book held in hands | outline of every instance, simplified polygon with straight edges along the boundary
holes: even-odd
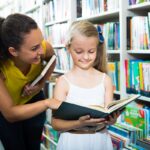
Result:
[[[81,116],[90,115],[91,118],[105,118],[112,113],[120,110],[120,111],[124,109],[126,105],[137,99],[140,95],[133,95],[126,99],[112,101],[107,107],[103,107],[99,105],[87,106],[80,106],[82,105],[66,102],[64,101],[56,111],[54,111],[53,116],[53,117],[66,120],[78,120]]]
[[[56,57],[57,56],[53,55],[50,60],[49,60],[44,68],[40,74],[31,84],[31,86],[33,86],[37,84],[45,75],[53,63],[56,59]]]

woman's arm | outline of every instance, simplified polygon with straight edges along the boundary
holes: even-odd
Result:
[[[7,89],[1,76],[0,77],[0,110],[3,115],[9,122],[13,122],[30,118],[46,110],[47,108],[56,109],[60,106],[61,102],[58,101],[54,99],[51,100],[47,99],[43,100],[30,104],[19,105],[15,105],[14,106],[13,101],[9,94]]]

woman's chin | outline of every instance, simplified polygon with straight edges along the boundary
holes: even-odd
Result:
[[[35,64],[39,64],[41,61],[41,59],[37,59],[32,63]]]

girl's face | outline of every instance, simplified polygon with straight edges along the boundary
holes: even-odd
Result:
[[[69,51],[73,59],[74,65],[78,66],[80,68],[84,69],[88,69],[93,66],[93,64],[96,58],[97,50],[98,39],[95,37],[88,37],[81,35],[76,35],[78,36],[74,37],[71,43],[71,46],[69,47]]]
[[[44,51],[41,44],[43,39],[42,34],[39,28],[37,29],[32,29],[30,33],[25,35],[24,37],[24,41],[20,48],[21,49],[17,51],[17,59],[18,59],[23,62],[29,64],[37,64],[41,61],[41,57],[44,53]]]

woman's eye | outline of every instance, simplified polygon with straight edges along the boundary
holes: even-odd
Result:
[[[39,49],[40,47],[40,45],[38,45],[33,47],[32,46],[32,51],[35,51]]]

